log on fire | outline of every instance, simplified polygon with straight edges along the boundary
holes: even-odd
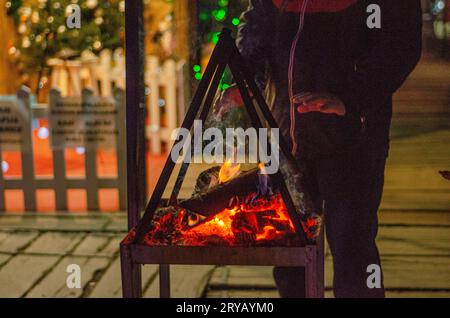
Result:
[[[260,173],[259,167],[251,170],[240,173],[239,175],[227,182],[215,186],[207,190],[206,192],[197,194],[189,199],[180,202],[178,206],[207,217],[217,214],[226,209],[231,207],[233,201],[236,197],[242,200],[252,194],[256,194],[260,192],[261,178],[270,178],[267,176],[262,176]]]

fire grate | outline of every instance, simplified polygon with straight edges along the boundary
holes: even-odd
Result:
[[[300,191],[297,183],[295,192],[300,192],[300,199],[292,197],[293,185],[288,186],[287,181],[291,174],[302,175],[284,140],[280,135],[280,170],[271,177],[275,192],[268,198],[256,198],[254,185],[263,175],[263,166],[243,172],[237,177],[228,180],[209,189],[207,195],[203,192],[183,201],[178,200],[179,192],[189,166],[189,162],[183,162],[177,176],[168,204],[162,205],[162,197],[175,166],[174,158],[168,158],[142,218],[121,243],[122,284],[124,297],[141,297],[140,265],[145,264],[160,264],[160,297],[170,297],[169,264],[200,265],[242,265],[301,266],[306,268],[306,297],[323,297],[323,236],[320,230],[320,224],[315,217],[315,206],[305,191]],[[276,122],[234,43],[230,30],[224,28],[181,127],[190,130],[196,119],[205,120],[208,114],[226,66],[230,68],[241,94],[253,127],[264,128],[263,121],[271,128],[277,128]],[[221,175],[226,164],[216,174]],[[191,152],[192,145],[188,145],[187,152]]]

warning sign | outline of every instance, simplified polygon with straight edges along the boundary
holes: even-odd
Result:
[[[0,100],[0,145],[2,150],[13,151],[17,151],[21,150],[22,146],[31,136],[25,137],[26,125],[29,125],[28,117],[26,109],[24,109],[24,105],[16,100]]]
[[[90,96],[84,99],[71,97],[59,98],[51,101],[49,119],[51,134],[51,141],[52,147],[56,149],[81,147],[92,148],[110,149],[115,147],[116,138],[118,134],[116,123],[117,108],[117,104],[114,98],[98,97]]]

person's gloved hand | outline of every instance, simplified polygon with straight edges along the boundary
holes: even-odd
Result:
[[[223,118],[224,115],[232,109],[238,107],[242,107],[244,104],[239,89],[236,85],[232,85],[227,89],[222,92],[221,95],[214,105],[214,114],[219,118]]]
[[[303,113],[318,112],[326,114],[334,114],[340,116],[344,116],[346,113],[346,108],[343,102],[339,98],[334,95],[326,93],[320,93],[304,92],[294,96],[293,101],[296,106],[299,113]]]

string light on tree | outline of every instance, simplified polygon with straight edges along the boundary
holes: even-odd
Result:
[[[232,29],[235,34],[240,23],[240,16],[247,7],[248,5],[248,0],[198,0],[198,13],[199,33],[202,37],[203,46],[214,45],[218,42],[220,32],[224,26],[225,27]],[[222,90],[228,88],[231,81],[231,75],[226,75],[222,80],[219,89]],[[195,79],[199,80],[202,78],[201,70],[197,72],[194,68],[194,75]]]
[[[58,57],[62,51],[69,49],[73,54],[70,58],[78,58],[84,50],[91,50],[97,55],[104,49],[114,50],[124,45],[124,0],[110,0],[106,1],[90,0],[38,0],[34,1],[10,0],[5,3],[6,12],[13,18],[19,35],[17,41],[14,46],[17,50],[9,56],[16,56],[16,60],[21,66],[23,73],[32,74],[42,73],[42,69],[46,69],[46,61],[51,58]],[[70,29],[66,27],[67,14],[72,4],[80,5],[83,22],[80,29]],[[23,76],[24,79],[30,76]]]

